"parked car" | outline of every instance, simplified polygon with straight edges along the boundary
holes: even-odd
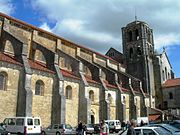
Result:
[[[104,121],[108,124],[109,128],[109,132],[111,133],[115,132],[118,133],[121,129],[121,124],[119,120],[106,120]]]
[[[153,125],[149,125],[147,126],[154,127],[160,127],[166,130],[172,134],[175,135],[180,135],[180,130],[168,124],[151,124]]]
[[[180,120],[173,120],[175,121],[169,122],[170,125],[179,129],[180,129]]]
[[[94,129],[94,134],[99,134],[100,132],[100,124],[95,124],[93,125]]]
[[[54,124],[47,127],[48,128],[43,128],[42,131],[42,135],[48,135],[46,134],[50,135],[48,134],[59,135],[71,135],[69,134],[75,135],[76,134],[76,130],[74,128],[73,129],[71,125],[67,124]]]
[[[94,128],[93,124],[87,124],[85,125],[86,127],[86,134],[93,134],[94,132]]]
[[[7,135],[11,134],[7,131],[5,129],[2,125],[1,127],[2,123],[0,126],[0,135]]]
[[[173,135],[171,133],[164,129],[160,127],[153,127],[144,126],[140,127],[136,127],[134,128],[136,133],[136,135]]]
[[[41,121],[40,117],[7,117],[9,118],[5,118],[3,122],[3,126],[5,129],[7,131],[12,134],[38,134],[40,135],[41,133]]]

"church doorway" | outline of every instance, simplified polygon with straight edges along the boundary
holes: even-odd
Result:
[[[90,118],[91,120],[91,124],[95,124],[95,114],[93,110],[91,110],[91,114]]]
[[[94,124],[95,123],[95,119],[94,115],[91,115],[91,124]]]

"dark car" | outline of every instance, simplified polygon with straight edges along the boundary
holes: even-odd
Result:
[[[180,131],[180,120],[175,120],[171,122],[169,122],[170,125],[179,129]]]

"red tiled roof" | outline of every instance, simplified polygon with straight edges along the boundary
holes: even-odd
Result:
[[[32,69],[36,69],[41,71],[48,72],[53,74],[56,72],[54,71],[53,71],[47,68],[46,65],[40,62],[31,60],[28,60],[29,64]]]
[[[74,74],[72,74],[74,73],[63,69],[60,69],[63,76],[68,77],[75,79],[81,79],[78,77]]]
[[[177,79],[170,79],[166,81],[163,85],[164,88],[171,87],[180,86],[180,78],[175,78]]]
[[[159,115],[149,115],[148,117],[150,122],[151,121],[155,121],[159,119],[160,119],[161,116]]]
[[[92,79],[92,77],[85,75],[85,77],[87,81],[87,82],[92,83],[98,84],[99,82],[96,81]]]
[[[105,83],[107,87],[113,88],[117,88],[117,86],[110,84],[109,83],[107,80],[104,80],[104,84]]]
[[[14,64],[18,65],[23,66],[23,64],[17,61],[17,59],[12,56],[7,55],[3,53],[0,53],[0,61],[2,61]]]
[[[131,90],[121,87],[122,91],[129,91]]]

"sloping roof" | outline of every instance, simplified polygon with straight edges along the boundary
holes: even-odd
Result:
[[[106,80],[104,80],[105,85],[110,88],[117,88],[117,86],[116,85],[108,84],[110,83]]]
[[[74,74],[73,73],[73,72],[62,69],[60,69],[63,76],[75,79],[81,79],[79,77]]]
[[[17,61],[17,59],[15,57],[7,55],[3,53],[0,53],[0,61],[2,61],[14,64],[22,66],[23,64]]]
[[[90,76],[86,75],[85,74],[86,81],[90,83],[99,84],[100,84],[100,83],[92,79]]]
[[[47,68],[46,65],[40,62],[31,60],[28,60],[29,64],[32,69],[36,69],[41,71],[48,72],[53,74],[56,72],[54,71],[53,71]]]
[[[180,78],[175,78],[177,79],[168,79],[163,85],[164,88],[171,87],[180,86]]]

